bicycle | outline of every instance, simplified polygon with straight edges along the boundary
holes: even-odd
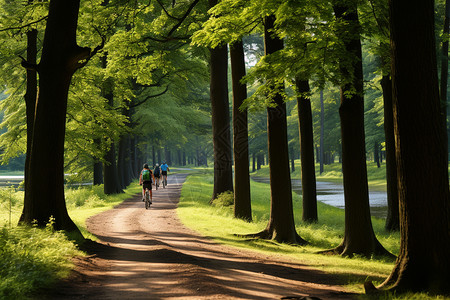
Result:
[[[162,184],[163,184],[163,188],[165,188],[167,185],[167,176],[165,175],[163,175]]]
[[[148,188],[146,188],[145,191],[145,208],[148,209],[150,208],[151,203],[150,196],[150,192]]]
[[[155,176],[155,187],[157,191],[158,189],[158,188],[160,184],[159,181],[160,183],[160,178]]]

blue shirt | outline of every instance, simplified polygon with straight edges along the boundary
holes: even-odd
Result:
[[[160,167],[162,171],[167,171],[168,167],[168,165],[166,164],[162,164]]]

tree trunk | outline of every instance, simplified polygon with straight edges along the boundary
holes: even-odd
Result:
[[[363,79],[361,45],[359,35],[360,29],[356,4],[352,6],[344,6],[334,5],[333,7],[337,21],[345,21],[345,31],[337,31],[336,33],[343,43],[346,51],[346,55],[352,59],[352,66],[341,64],[340,69],[343,82],[341,89],[341,104],[339,110],[341,125],[342,149],[342,165],[345,205],[345,230],[343,242],[333,251],[344,256],[351,256],[357,254],[369,257],[373,255],[389,255],[376,238],[372,227],[369,202],[365,147],[364,118]]]
[[[37,96],[37,73],[35,69],[27,69],[26,75],[27,80],[26,93],[24,97],[26,106],[27,130],[27,148],[25,164],[24,175],[25,184],[24,203],[29,202],[28,196],[30,191],[29,180],[31,150],[32,144],[33,129],[34,123],[36,102]],[[37,61],[37,35],[38,33],[36,29],[33,29],[27,32],[27,63],[31,65],[36,65]],[[23,211],[19,221],[22,222],[24,217]]]
[[[320,92],[320,103],[321,107],[320,120],[320,150],[319,154],[320,170],[320,174],[322,174],[324,170],[324,127],[325,123],[324,114],[325,114],[324,110],[324,106],[323,89],[321,89]]]
[[[128,175],[126,171],[125,159],[126,151],[126,136],[122,135],[119,140],[118,153],[117,168],[119,180],[119,185],[121,189],[125,189],[127,185],[126,181],[128,181]]]
[[[289,155],[291,158],[291,173],[295,172],[295,158],[294,147],[290,147],[289,150]]]
[[[375,141],[374,144],[374,161],[377,165],[378,169],[379,168],[381,167],[380,162],[379,149],[379,145],[378,141]]]
[[[139,172],[139,169],[137,165],[137,155],[136,140],[136,136],[132,135],[130,135],[130,164],[131,172],[130,170],[131,177],[129,178],[134,179],[136,179],[136,174],[140,173]]]
[[[393,118],[392,87],[392,82],[389,75],[383,75],[381,82],[383,92],[384,110],[384,124],[385,138],[386,172],[387,194],[387,200],[388,206],[385,227],[386,231],[399,231],[399,204],[398,199],[397,176],[397,169],[395,157],[395,142]]]
[[[316,184],[315,169],[313,131],[313,125],[311,105],[309,93],[310,93],[309,81],[297,79],[296,84],[298,92],[297,102],[299,121],[300,144],[301,148],[301,169],[302,191],[302,195],[303,211],[302,220],[307,223],[318,222],[317,207]]]
[[[22,221],[28,225],[37,222],[38,226],[44,226],[53,216],[55,229],[71,232],[79,238],[83,238],[80,232],[67,213],[64,192],[64,149],[65,127],[68,92],[72,76],[80,66],[79,61],[88,58],[90,49],[80,48],[76,43],[76,34],[79,6],[79,0],[50,0],[48,19],[45,33],[41,60],[38,66],[39,80],[39,90],[36,108],[29,169],[29,182],[26,201],[24,205]]]
[[[234,193],[234,217],[250,221],[252,220],[251,202],[250,193],[249,160],[248,145],[248,127],[247,110],[240,110],[241,105],[247,97],[247,92],[246,85],[239,82],[245,75],[245,59],[242,41],[236,41],[230,47],[230,54],[232,74],[233,106],[233,128],[234,148],[235,180],[234,184],[235,188]]]
[[[93,185],[98,185],[103,184],[103,170],[102,163],[99,159],[94,157],[93,176]],[[95,139],[94,142],[94,143],[99,149],[101,143],[100,139]]]
[[[257,153],[253,152],[252,157],[252,172],[255,172],[256,170],[256,154]]]
[[[214,158],[214,183],[212,199],[214,199],[220,194],[227,191],[233,191],[232,156],[232,151],[230,125],[228,92],[227,69],[228,64],[227,53],[227,45],[220,45],[213,49],[210,49],[211,58],[210,59],[210,90],[213,138]],[[210,8],[217,4],[217,0],[209,0]]]
[[[434,14],[434,1],[417,2],[412,6],[406,0],[390,0],[391,43],[392,47],[391,71],[393,83],[394,122],[400,210],[400,228],[401,238],[400,253],[391,275],[381,286],[390,286],[393,291],[427,292],[433,294],[450,294],[450,201],[447,156],[447,137],[442,118],[442,108],[439,97],[435,41]],[[418,24],[411,20],[421,20]]]
[[[296,232],[293,214],[292,194],[290,173],[289,166],[289,160],[287,134],[286,106],[280,93],[274,93],[272,100],[275,107],[267,107],[268,125],[268,151],[270,172],[271,204],[270,218],[266,229],[257,235],[262,238],[273,239],[279,242],[298,244],[307,244]],[[274,34],[274,28],[275,16],[269,16],[264,18],[264,34],[265,54],[269,55],[279,50],[283,49],[283,41]]]
[[[448,40],[450,21],[450,0],[446,0],[445,3],[444,26],[443,27],[443,35],[445,38],[442,44],[441,59],[441,67],[440,90],[440,98],[442,109],[442,119],[444,123],[446,130],[448,131],[447,119],[448,111],[447,113],[448,107],[447,99],[448,81],[448,65],[449,61],[448,60],[449,40]],[[447,142],[447,153],[448,151],[448,140]]]

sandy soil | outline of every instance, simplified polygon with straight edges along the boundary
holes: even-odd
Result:
[[[279,299],[285,297],[293,297],[288,299],[353,299],[355,295],[347,294],[332,276],[297,263],[248,251],[239,250],[218,244],[183,226],[177,217],[176,209],[181,187],[186,175],[169,175],[169,186],[165,189],[153,190],[153,204],[149,210],[145,210],[144,204],[139,196],[126,201],[114,209],[92,217],[87,221],[88,229],[99,238],[98,242],[88,242],[87,247],[90,257],[75,259],[76,269],[70,279],[61,283],[44,298],[49,299]],[[303,298],[309,296],[318,298]]]

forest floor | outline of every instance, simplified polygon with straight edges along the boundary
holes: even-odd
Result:
[[[98,237],[98,241],[88,241],[84,247],[90,256],[75,259],[76,269],[68,279],[58,284],[53,290],[44,293],[36,298],[49,299],[282,299],[301,299],[307,296],[323,299],[355,299],[356,295],[346,292],[336,278],[329,274],[292,261],[275,258],[255,252],[223,246],[185,227],[177,218],[176,208],[186,174],[169,175],[169,186],[164,189],[153,190],[153,203],[150,209],[146,211],[140,195],[125,201],[115,208],[87,219],[88,230]]]

